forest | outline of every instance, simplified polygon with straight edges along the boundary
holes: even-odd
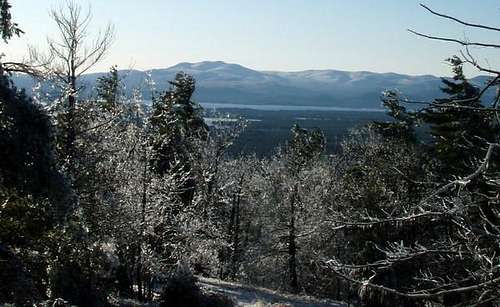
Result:
[[[364,306],[498,306],[500,302],[500,129],[500,90],[492,102],[481,99],[487,90],[500,87],[500,70],[481,66],[470,47],[500,48],[492,43],[456,39],[413,32],[419,37],[462,45],[464,52],[448,59],[454,77],[442,79],[442,96],[430,101],[413,101],[395,90],[384,91],[382,98],[388,117],[350,131],[336,146],[335,154],[326,151],[328,141],[321,130],[291,125],[287,142],[267,156],[231,151],[248,122],[241,118],[230,124],[206,125],[202,107],[191,99],[197,83],[190,75],[179,72],[166,91],[156,91],[152,82],[144,81],[152,97],[142,97],[140,88],[130,97],[123,94],[122,77],[115,66],[95,83],[90,98],[79,98],[79,78],[105,56],[115,37],[111,24],[90,40],[91,14],[71,0],[47,18],[57,24],[61,36],[48,41],[46,50],[29,50],[30,58],[25,62],[9,61],[9,53],[0,56],[0,304],[14,306],[237,306],[229,297],[203,292],[195,282],[200,276],[333,300],[345,305]],[[23,34],[22,26],[15,23],[10,0],[0,0],[0,33],[5,44]],[[24,73],[53,84],[50,96],[41,89],[30,96],[11,82],[12,74]],[[445,15],[422,5],[433,17],[485,31],[500,31],[495,28]],[[481,88],[470,83],[464,73],[465,65],[491,77]],[[150,107],[141,102],[146,99],[154,101]]]

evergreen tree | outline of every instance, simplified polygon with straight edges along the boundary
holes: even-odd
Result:
[[[288,257],[288,262],[289,286],[294,293],[299,292],[297,253],[297,239],[298,233],[297,226],[297,222],[301,201],[302,203],[300,187],[303,186],[301,175],[301,172],[324,151],[325,145],[325,139],[323,133],[318,129],[309,131],[300,127],[296,123],[291,130],[292,136],[285,150],[285,158],[286,168],[292,182],[289,187],[289,191],[286,230],[287,229],[286,241]]]
[[[325,138],[321,130],[317,129],[309,130],[301,128],[297,123],[291,129],[292,136],[286,149],[288,159],[289,167],[292,173],[296,174],[317,156],[324,151],[326,143]]]
[[[208,135],[208,128],[203,119],[201,106],[191,100],[195,87],[195,80],[190,76],[180,72],[171,83],[172,88],[161,95],[153,102],[153,113],[151,117],[151,125],[152,129],[151,140],[153,149],[152,168],[155,173],[162,176],[168,173],[177,175],[179,183],[177,190],[179,196],[184,204],[190,204],[194,195],[195,181],[191,173],[192,163],[197,157],[196,140],[205,139]]]
[[[110,111],[116,108],[117,103],[120,96],[120,78],[116,66],[112,66],[109,72],[109,74],[98,78],[96,88],[97,94],[99,101],[99,105],[103,110]]]
[[[416,112],[408,111],[402,104],[401,106],[399,95],[396,91],[388,91],[383,92],[382,104],[388,109],[388,115],[393,119],[387,122],[377,121],[370,125],[370,126],[382,135],[387,138],[397,139],[415,143],[417,139],[415,128],[418,120]]]
[[[47,258],[50,240],[47,236],[58,226],[62,224],[72,208],[72,193],[64,177],[59,173],[53,152],[54,146],[53,130],[48,116],[41,107],[28,98],[23,91],[18,91],[6,76],[0,76],[0,228],[0,303],[13,302],[20,306],[30,305],[43,297],[47,286],[45,282]]]
[[[0,0],[0,34],[5,43],[15,35],[19,36],[20,34],[24,33],[18,26],[18,24],[12,21],[12,17],[10,12],[11,6],[8,0]]]
[[[18,91],[6,76],[0,76],[0,149],[0,184],[6,187],[15,189],[22,195],[26,196],[31,195],[37,198],[48,198],[59,208],[54,208],[54,212],[64,216],[68,211],[66,197],[69,191],[64,178],[59,172],[54,154],[54,132],[49,117],[42,108],[25,95],[24,91]]]
[[[452,80],[442,79],[443,84],[442,91],[449,96],[441,99],[436,99],[435,104],[427,108],[419,116],[423,123],[429,125],[432,138],[430,152],[440,163],[439,172],[446,179],[451,175],[462,176],[468,174],[479,159],[483,158],[488,142],[495,141],[495,132],[491,117],[480,110],[484,108],[479,98],[479,89],[468,81],[463,72],[463,63],[461,59],[455,56],[448,60],[452,66],[454,75]],[[464,157],[469,157],[466,161]]]

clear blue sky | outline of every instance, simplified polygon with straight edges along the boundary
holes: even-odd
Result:
[[[475,31],[431,15],[417,5],[421,1],[437,10],[468,20],[500,27],[500,1],[486,0],[477,1],[456,0],[452,1],[438,0],[417,1],[409,0],[210,0],[76,0],[82,5],[91,5],[94,17],[94,27],[103,26],[109,21],[116,27],[116,40],[105,60],[93,69],[101,72],[116,63],[120,68],[146,69],[167,67],[182,62],[196,62],[206,60],[220,60],[243,65],[254,69],[290,71],[312,69],[365,70],[379,72],[392,72],[416,74],[450,75],[449,68],[444,62],[444,58],[457,53],[461,48],[456,45],[431,41],[414,36],[405,30],[410,28],[428,33],[474,39],[500,43],[500,33]],[[48,16],[49,9],[57,6],[62,1],[52,0],[12,0],[14,18],[26,32],[22,38],[0,46],[10,59],[23,56],[28,42],[43,49],[45,37],[54,35],[55,28]],[[483,64],[494,66],[500,63],[497,52],[481,49],[473,49],[474,53]]]

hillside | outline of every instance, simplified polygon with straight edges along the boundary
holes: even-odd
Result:
[[[154,82],[157,90],[162,90],[168,87],[168,81],[173,79],[176,73],[182,71],[195,77],[197,81],[197,88],[194,97],[197,102],[269,105],[322,106],[352,108],[381,108],[380,97],[382,91],[388,89],[397,89],[407,96],[417,100],[431,99],[441,95],[440,89],[441,83],[440,78],[430,75],[413,76],[393,73],[376,73],[363,71],[355,72],[332,70],[310,70],[294,72],[260,71],[250,69],[237,64],[231,64],[219,61],[207,61],[198,63],[181,63],[165,69],[154,69],[148,72],[133,70],[124,70],[120,71],[128,95],[135,88],[141,88],[144,97],[149,97],[150,93],[144,83],[148,73]],[[83,79],[87,89],[91,88],[95,80],[104,73],[86,74]],[[16,76],[15,81],[20,87],[31,88],[33,83],[30,79],[24,76]],[[487,77],[477,77],[472,80],[480,86],[484,83]]]

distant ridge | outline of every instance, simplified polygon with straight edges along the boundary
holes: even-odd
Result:
[[[168,68],[154,69],[148,71],[158,90],[168,89],[168,81],[173,79],[178,72],[182,71],[193,76],[197,82],[197,89],[194,97],[198,102],[264,105],[278,105],[311,106],[378,109],[382,108],[380,98],[381,92],[387,89],[397,89],[405,95],[417,100],[426,100],[443,96],[440,90],[441,82],[439,77],[428,75],[415,76],[393,73],[377,73],[365,71],[358,71],[354,72],[337,70],[310,70],[291,72],[267,71],[257,71],[238,64],[232,64],[219,61],[205,61],[196,63],[183,62]],[[135,88],[145,84],[146,72],[137,70],[123,70],[119,72],[125,77],[124,82],[128,95]],[[15,83],[20,87],[27,88],[28,93],[34,82],[27,76],[14,76]],[[84,76],[84,84],[90,89],[97,79],[106,73],[92,73]],[[479,76],[471,80],[478,85],[482,85],[488,78],[484,76]],[[142,86],[144,97],[150,97],[150,93],[146,86]]]

